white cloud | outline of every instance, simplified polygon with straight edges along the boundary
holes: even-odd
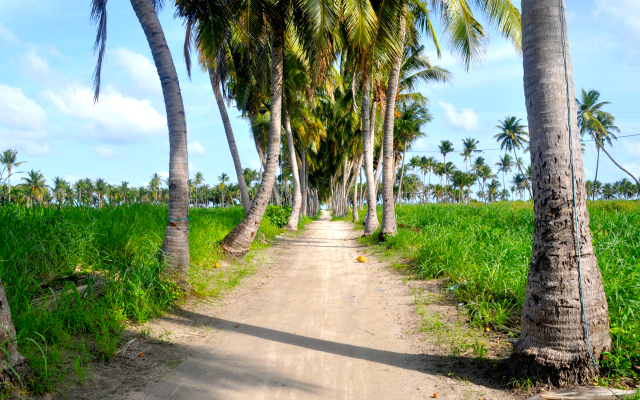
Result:
[[[632,143],[625,140],[624,142],[624,146],[628,151],[630,153],[635,156],[640,157],[640,143]]]
[[[4,41],[5,43],[12,44],[16,44],[20,43],[20,40],[5,26],[0,22],[0,40]]]
[[[162,90],[156,67],[152,61],[143,55],[134,52],[124,47],[119,47],[113,50],[109,50],[107,54],[114,56],[116,63],[127,71],[135,85],[146,92],[156,94],[161,94]]]
[[[596,0],[594,12],[596,16],[604,14],[615,20],[623,22],[628,28],[630,28],[636,32],[636,34],[640,34],[640,3],[636,0],[618,0],[614,2],[607,0]]]
[[[22,147],[26,152],[27,154],[37,156],[44,155],[48,155],[53,153],[52,147],[47,143],[40,143],[32,141],[25,141],[22,143]]]
[[[47,117],[45,110],[34,101],[26,96],[20,88],[15,88],[4,84],[0,84],[0,122],[4,128],[13,128],[23,130],[40,130],[44,129]]]
[[[161,171],[158,173],[162,178],[167,179],[168,179],[169,175],[170,174],[166,171]]]
[[[188,149],[189,155],[205,155],[205,151],[204,147],[198,142],[196,141],[192,141],[188,143]]]
[[[31,48],[29,51],[22,55],[20,57],[24,71],[32,74],[42,76],[48,76],[51,72],[48,61],[40,56],[37,52],[36,48]]]
[[[623,164],[623,167],[637,177],[640,177],[640,166],[633,164]],[[625,178],[629,176],[625,174]]]
[[[444,109],[446,118],[447,118],[449,124],[454,127],[463,129],[467,131],[475,131],[479,129],[479,116],[470,108],[462,109],[462,111],[458,112],[453,104],[441,101],[438,101],[439,106]]]
[[[64,113],[77,118],[87,123],[87,129],[93,130],[100,140],[113,143],[121,143],[135,141],[145,136],[166,132],[166,120],[151,104],[149,100],[140,100],[123,96],[110,85],[103,89],[98,103],[94,104],[93,97],[93,92],[90,88],[77,84],[70,84],[64,89],[54,92],[50,90],[43,91],[42,95]]]
[[[193,173],[197,172],[197,167],[193,164],[190,162],[188,164],[189,173]]]
[[[112,158],[115,154],[113,150],[109,148],[100,146],[95,146],[94,149],[95,151],[100,157],[105,158]]]

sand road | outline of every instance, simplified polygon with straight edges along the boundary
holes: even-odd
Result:
[[[139,399],[374,399],[430,399],[436,391],[441,399],[503,399],[509,397],[508,393],[483,386],[482,382],[462,382],[439,374],[435,366],[451,363],[447,355],[429,355],[421,338],[414,333],[413,297],[399,275],[371,259],[364,263],[358,263],[355,258],[365,250],[354,240],[362,233],[353,230],[353,225],[345,222],[330,222],[330,213],[324,212],[319,220],[310,224],[300,236],[288,238],[270,250],[274,268],[266,272],[248,293],[230,299],[224,308],[183,311],[180,317],[194,321],[194,326],[207,326],[211,333],[207,338],[188,347],[188,358],[164,376],[127,396]]]

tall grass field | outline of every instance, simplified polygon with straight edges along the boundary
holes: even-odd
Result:
[[[82,355],[82,360],[106,360],[114,356],[123,327],[127,323],[143,322],[157,315],[181,297],[178,288],[164,276],[161,250],[168,209],[162,205],[135,204],[101,209],[86,207],[0,207],[0,275],[6,289],[17,332],[19,351],[29,358],[36,374],[28,384],[33,391],[42,393],[53,389],[67,372],[63,366],[69,354]],[[245,217],[243,208],[190,209],[191,284],[196,295],[214,296],[237,284],[243,276],[252,272],[251,263],[233,261],[229,267],[216,269],[214,264],[222,258],[218,242]],[[253,249],[266,246],[266,240],[282,232],[282,212],[271,210],[279,219],[263,218]],[[87,289],[81,294],[78,289],[84,285]]]
[[[532,251],[533,217],[532,203],[510,203],[459,205],[439,204],[397,206],[398,234],[380,245],[411,260],[419,277],[427,279],[448,277],[452,281],[447,285],[465,305],[473,323],[484,326],[514,326],[519,323],[520,307],[524,299],[528,269]],[[640,365],[640,201],[597,201],[589,204],[594,248],[602,275],[608,302],[613,346],[611,354],[605,355],[602,363],[608,373],[614,376],[637,376],[631,364]]]

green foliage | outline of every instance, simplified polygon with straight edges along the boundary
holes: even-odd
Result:
[[[84,379],[85,364],[91,360],[107,360],[115,356],[124,321],[139,323],[158,315],[181,296],[178,288],[164,276],[161,249],[167,217],[166,205],[134,204],[100,209],[89,207],[34,207],[8,206],[0,207],[0,275],[5,287],[16,327],[19,350],[30,359],[36,374],[34,380],[27,383],[36,394],[50,391],[67,372],[66,368],[73,366],[78,380]],[[217,295],[239,283],[242,277],[254,270],[247,262],[233,262],[229,268],[216,269],[215,265],[222,257],[218,242],[245,217],[242,207],[226,208],[194,208],[190,210],[190,248],[191,258],[190,279],[196,295]],[[259,226],[263,238],[271,238],[282,231],[266,217]],[[33,301],[61,291],[60,297],[51,310]],[[97,279],[105,282],[105,288],[99,297],[93,295]],[[87,296],[81,296],[75,287],[87,284]],[[265,243],[256,242],[251,248],[265,247]],[[68,360],[69,352],[73,358]]]
[[[450,282],[447,289],[453,291],[466,306],[473,323],[482,326],[514,326],[518,324],[521,305],[524,299],[526,280],[532,250],[533,212],[531,204],[515,202],[510,204],[464,205],[435,204],[397,207],[397,220],[401,227],[395,237],[388,238],[381,246],[399,251],[402,255],[415,261],[415,273],[426,279],[449,277]],[[603,363],[614,375],[634,375],[631,364],[640,365],[640,234],[640,201],[597,201],[589,204],[594,247],[602,275],[608,302],[613,346],[611,354],[605,356]]]
[[[282,206],[282,207],[269,204],[265,212],[265,216],[276,226],[280,228],[284,227],[287,223],[287,221],[291,212],[291,207]]]

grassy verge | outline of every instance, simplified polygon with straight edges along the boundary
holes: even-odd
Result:
[[[135,205],[101,209],[69,207],[57,208],[0,207],[0,274],[6,289],[16,328],[20,352],[31,360],[36,375],[27,385],[32,392],[41,393],[53,390],[69,371],[68,365],[71,358],[76,373],[83,373],[85,364],[114,357],[123,327],[127,323],[140,323],[152,318],[180,299],[180,294],[176,286],[164,277],[160,252],[168,210],[161,205]],[[270,239],[283,232],[280,222],[264,217],[251,251],[244,261],[234,261],[223,268],[214,268],[223,257],[217,243],[244,218],[243,208],[190,209],[190,239],[191,265],[190,272],[194,293],[200,296],[217,296],[238,284],[242,277],[252,273],[254,268],[249,261],[256,250],[266,247]],[[300,228],[310,220],[306,218],[300,220]]]
[[[533,226],[532,204],[519,202],[508,204],[473,205],[410,205],[397,207],[398,234],[379,245],[413,262],[413,271],[418,277],[427,279],[446,277],[450,279],[450,288],[465,305],[472,322],[479,326],[501,326],[517,325],[524,296],[528,267],[531,255]],[[611,354],[605,355],[602,363],[610,378],[626,377],[636,379],[640,378],[632,366],[640,364],[640,201],[599,201],[589,204],[594,247],[608,300],[613,347]],[[373,243],[377,235],[363,241]]]

